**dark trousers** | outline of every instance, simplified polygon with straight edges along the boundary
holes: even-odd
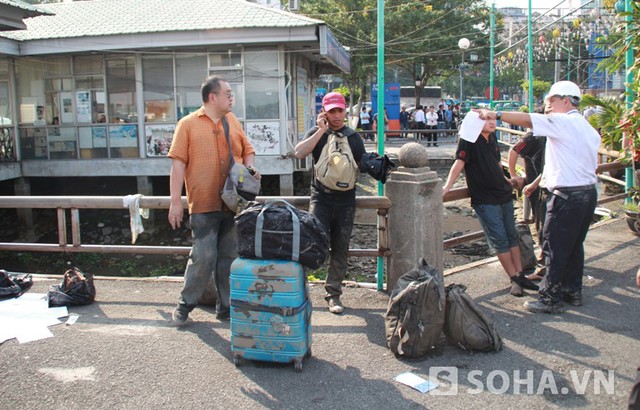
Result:
[[[312,196],[310,203],[309,211],[318,218],[329,234],[330,238],[330,257],[329,266],[325,283],[326,294],[325,299],[329,299],[333,297],[338,297],[342,294],[341,285],[345,278],[348,267],[348,253],[350,240],[355,214],[355,204],[343,204],[316,198]]]
[[[543,240],[543,228],[546,217],[546,212],[547,202],[550,197],[550,195],[546,188],[540,187],[530,196],[530,202],[533,215],[538,238],[538,243],[542,248]]]
[[[428,142],[427,146],[430,146],[432,141],[434,142],[434,146],[438,141],[438,134],[436,133],[428,133],[427,136],[427,142]],[[432,126],[426,125],[427,129],[432,130],[437,130],[437,125]]]
[[[426,124],[423,122],[416,122],[416,129],[419,130],[423,130],[427,128]],[[416,132],[417,140],[419,141],[423,139],[424,139],[425,135],[423,132],[418,132],[417,134]]]
[[[190,222],[192,233],[193,243],[184,275],[184,284],[178,304],[178,309],[184,312],[190,312],[196,307],[201,296],[205,290],[213,274],[215,282],[217,295],[216,306],[216,313],[229,313],[230,286],[229,281],[231,264],[237,256],[237,238],[234,220],[234,215],[230,212],[224,212],[220,211],[190,215]]]
[[[584,250],[583,243],[586,237],[593,215],[596,206],[597,194],[595,187],[584,190],[575,191],[559,189],[553,191],[552,195],[547,204],[546,218],[543,229],[543,250],[547,272],[540,285],[541,300],[546,303],[555,303],[561,300],[564,293],[577,292],[582,290],[582,279],[584,267]]]

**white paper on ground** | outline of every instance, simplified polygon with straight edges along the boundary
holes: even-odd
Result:
[[[424,379],[410,372],[406,372],[398,375],[394,377],[394,380],[401,383],[413,388],[421,393],[425,393],[438,387],[438,383],[435,383]]]
[[[19,343],[24,343],[51,337],[54,336],[46,326],[30,326],[25,328],[20,329],[17,334],[16,337]]]
[[[79,317],[80,316],[76,314],[73,314],[69,315],[67,322],[66,320],[66,325],[71,325],[75,324]]]
[[[460,127],[459,134],[461,138],[469,142],[474,143],[477,139],[481,132],[485,124],[485,120],[480,119],[479,114],[474,111],[469,111],[465,116]]]
[[[24,343],[54,336],[47,327],[49,326],[61,323],[57,318],[68,316],[68,312],[67,307],[61,307],[49,308],[46,298],[46,294],[28,293],[17,298],[0,302],[0,343],[10,339],[17,338],[20,343]]]

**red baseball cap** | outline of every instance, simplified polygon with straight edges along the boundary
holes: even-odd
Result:
[[[322,101],[322,105],[325,111],[329,111],[332,109],[337,108],[346,109],[346,103],[345,99],[343,95],[337,92],[330,92],[324,96]]]

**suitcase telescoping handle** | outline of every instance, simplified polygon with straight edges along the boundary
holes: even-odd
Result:
[[[271,207],[279,203],[283,204],[289,211],[291,215],[293,232],[292,247],[292,255],[291,260],[298,262],[300,255],[300,224],[299,219],[292,205],[283,200],[275,200],[265,203],[257,218],[256,225],[255,244],[255,253],[257,258],[262,258],[262,236],[264,221],[264,212]]]

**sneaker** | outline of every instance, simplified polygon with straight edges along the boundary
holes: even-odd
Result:
[[[331,313],[336,314],[341,314],[344,310],[344,308],[339,298],[335,297],[328,300],[328,308]]]
[[[517,297],[522,297],[524,293],[522,287],[512,279],[511,282],[511,287],[510,294]]]
[[[528,301],[524,303],[524,307],[529,311],[535,313],[546,313],[553,314],[562,313],[563,311],[561,302],[551,303],[545,303],[540,300],[535,301]]]
[[[179,327],[185,325],[187,321],[189,312],[182,311],[177,308],[173,311],[172,316],[172,324]]]
[[[536,291],[539,290],[539,286],[534,283],[530,280],[528,279],[524,273],[520,272],[520,273],[511,277],[511,280],[515,282],[519,285],[524,289],[532,290]]]
[[[582,296],[581,291],[577,291],[575,292],[565,292],[563,296],[563,300],[569,304],[573,306],[582,306]]]

